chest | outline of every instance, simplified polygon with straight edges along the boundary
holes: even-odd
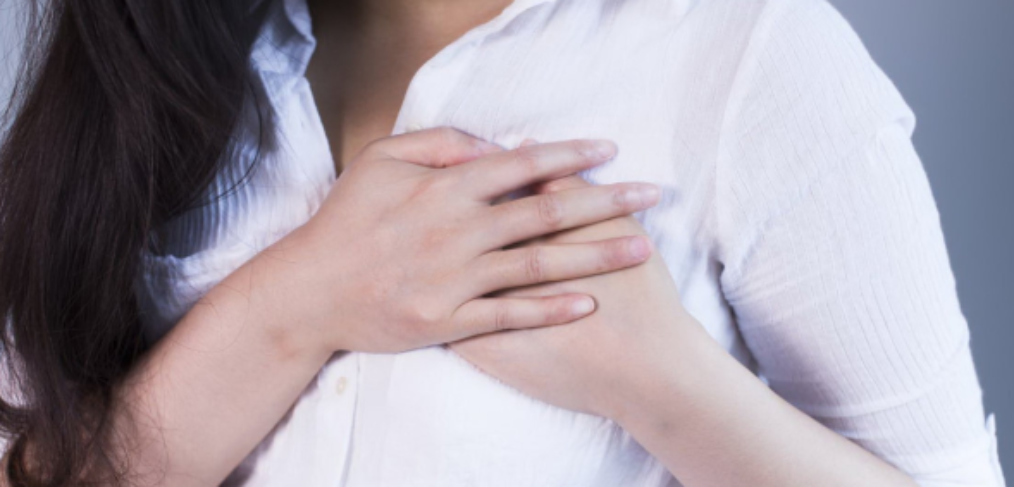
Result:
[[[621,150],[616,159],[583,175],[592,182],[649,181],[662,186],[663,200],[659,206],[639,216],[680,288],[684,304],[733,355],[748,360],[717,283],[720,270],[711,255],[710,211],[714,203],[712,159],[720,111],[701,107],[701,88],[669,70],[686,60],[660,47],[632,59],[623,48],[603,43],[584,47],[598,56],[578,56],[579,45],[544,44],[527,40],[504,43],[488,41],[480,47],[466,44],[442,50],[408,77],[381,89],[387,95],[340,116],[343,123],[328,125],[327,107],[319,110],[336,159],[350,157],[356,146],[374,138],[419,127],[452,126],[511,148],[527,137],[542,141],[598,136],[616,141]],[[582,485],[673,485],[667,472],[617,426],[606,420],[558,409],[525,396],[481,372],[441,346],[390,356],[356,353],[340,356],[327,366],[262,453],[264,486],[303,474],[307,484],[343,477],[347,487],[410,485]],[[327,457],[308,462],[291,446],[305,443],[309,437]],[[544,49],[575,49],[575,56],[561,51],[550,57],[535,54]]]
[[[467,36],[426,57],[393,69],[401,76],[364,78],[359,88],[326,93],[327,82],[308,73],[312,87],[299,94],[311,103],[283,105],[293,121],[282,126],[290,140],[304,140],[266,161],[275,172],[263,187],[291,187],[300,162],[330,143],[330,160],[339,168],[370,140],[416,128],[449,125],[510,148],[529,137],[541,141],[592,137],[613,139],[621,149],[614,161],[583,174],[591,182],[651,181],[663,189],[661,205],[638,216],[679,286],[684,306],[738,359],[749,360],[717,281],[721,269],[713,257],[714,161],[723,110],[715,101],[728,91],[735,63],[720,63],[701,55],[665,15],[618,17],[610,28],[627,34],[611,37],[605,28],[582,30],[591,9],[571,12],[568,25],[549,29],[552,11],[533,11],[525,22],[503,28],[512,35]],[[619,428],[606,420],[561,410],[531,399],[487,376],[441,346],[391,356],[348,354],[336,357],[319,375],[285,420],[251,458],[260,465],[248,485],[285,484],[367,486],[392,485],[581,485],[673,485],[665,470]],[[281,209],[300,206],[262,191],[256,198],[275,213],[248,216],[267,220]],[[300,138],[309,128],[321,137]],[[524,24],[540,34],[524,35]]]

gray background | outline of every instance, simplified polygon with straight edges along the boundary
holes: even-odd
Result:
[[[919,117],[914,139],[928,173],[939,206],[964,311],[972,330],[972,347],[985,392],[986,410],[997,413],[1001,462],[1014,470],[1014,342],[1014,330],[1005,306],[1014,303],[1014,215],[1014,121],[1014,0],[833,0],[863,38],[875,58],[896,83]],[[0,0],[0,100],[5,100],[10,84],[14,44],[11,0]]]
[[[898,86],[918,117],[914,140],[928,174],[938,203],[963,310],[971,328],[973,353],[984,391],[987,411],[996,413],[1001,461],[1009,478],[1014,476],[1014,325],[1005,306],[1014,305],[1014,112],[1014,0],[832,0],[835,5],[852,23],[877,61]]]
[[[0,114],[5,107],[13,76],[13,66],[16,62],[17,47],[16,38],[17,31],[14,20],[14,9],[12,5],[14,0],[0,0]],[[0,129],[5,128],[0,125]]]

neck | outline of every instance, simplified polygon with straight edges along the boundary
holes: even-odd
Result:
[[[494,18],[514,0],[309,0],[317,47],[307,70],[307,77],[315,87],[314,95],[335,157],[338,170],[368,142],[389,134],[412,76],[425,61],[469,30]]]
[[[443,39],[452,38],[494,17],[510,4],[511,0],[310,0],[316,36],[329,36],[334,31],[351,29],[364,35],[379,35],[391,37]]]

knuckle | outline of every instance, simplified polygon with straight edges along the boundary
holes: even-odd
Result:
[[[509,329],[511,325],[512,313],[511,307],[509,303],[505,301],[501,301],[495,305],[493,310],[492,331],[501,331]]]
[[[628,246],[625,241],[617,240],[603,244],[602,253],[602,258],[603,262],[607,267],[612,268],[623,265],[628,259]]]
[[[557,180],[553,180],[553,181],[542,183],[541,187],[541,191],[545,193],[553,193],[558,192],[562,189],[562,184]]]
[[[550,228],[557,228],[562,225],[564,218],[564,211],[559,199],[556,195],[548,194],[536,197],[537,212],[541,221]]]
[[[550,181],[543,184],[542,188],[545,193],[557,193],[564,190],[568,189],[571,177],[567,177]]]
[[[561,299],[558,299],[553,302],[549,307],[546,318],[546,323],[563,323],[572,318],[571,306],[569,302]]]
[[[615,208],[622,211],[626,210],[634,206],[633,194],[631,189],[623,186],[613,188],[612,195],[612,201]]]
[[[543,281],[546,277],[545,260],[545,253],[538,247],[530,247],[524,251],[523,263],[525,276],[529,281],[534,283]]]
[[[540,160],[537,152],[533,146],[523,146],[514,150],[514,157],[521,171],[528,176],[533,176],[539,174]]]

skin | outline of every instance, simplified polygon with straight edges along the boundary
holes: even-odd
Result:
[[[542,296],[560,292],[580,292],[595,296],[599,304],[595,313],[568,325],[542,330],[520,330],[497,335],[478,336],[451,344],[451,348],[485,371],[535,397],[558,406],[611,418],[626,430],[686,486],[915,486],[911,479],[873,455],[826,428],[779,397],[723,349],[680,304],[678,292],[660,255],[655,254],[644,264],[612,273],[500,293],[506,296]],[[564,232],[536,241],[540,244],[589,241],[622,235],[644,235],[644,230],[634,218],[625,217]],[[589,186],[576,176],[549,184],[541,192],[563,191]]]
[[[322,116],[342,173],[329,197],[310,221],[252,259],[216,286],[148,353],[118,389],[113,417],[114,440],[132,485],[215,486],[267,435],[330,357],[341,350],[397,352],[444,342],[485,370],[546,402],[615,419],[687,485],[915,485],[900,473],[787,405],[714,344],[678,303],[678,292],[635,220],[622,217],[656,204],[657,188],[630,183],[593,188],[568,175],[607,161],[617,149],[610,142],[574,141],[532,145],[507,152],[448,128],[386,138],[411,74],[440,47],[500,11],[506,2],[498,0],[375,0],[361,7],[355,21],[365,41],[342,46],[342,38],[322,36],[318,56],[358,63],[352,82],[335,86],[332,103],[322,98]],[[494,201],[517,188],[556,180],[534,197],[493,205]],[[326,33],[330,10],[314,8],[316,30]],[[329,85],[328,69],[308,73],[315,86]]]
[[[445,46],[472,28],[495,17],[509,3],[504,0],[474,0],[467,2],[448,0],[415,2],[391,0],[351,1],[311,0],[310,5],[317,48],[307,69],[307,77],[313,87],[315,101],[329,140],[338,171],[369,142],[390,134],[412,77],[419,68]]]
[[[890,465],[810,418],[779,397],[717,344],[679,303],[679,293],[659,255],[653,255],[646,263],[616,272],[501,292],[500,296],[533,297],[562,293],[587,293],[598,301],[596,312],[565,326],[482,335],[451,343],[450,347],[483,370],[530,395],[561,407],[614,419],[687,486],[915,486],[914,481]],[[324,117],[331,138],[352,146],[370,137],[368,127],[391,127],[411,76],[427,59],[470,28],[492,18],[510,2],[502,0],[377,0],[339,4],[322,0],[311,4],[320,46],[308,76],[316,86],[341,86],[325,94]],[[577,228],[525,243],[535,245],[585,242],[646,233],[634,218],[625,217]],[[589,186],[581,178],[568,177],[540,186],[541,194],[560,194]],[[340,85],[339,72],[349,74]]]
[[[628,214],[656,204],[658,192],[652,185],[627,184],[573,191],[554,199],[534,197],[494,206],[492,200],[534,182],[555,179],[608,161],[616,146],[604,141],[570,141],[506,151],[451,129],[433,129],[372,142],[352,160],[314,218],[256,256],[212,289],[140,362],[117,388],[113,414],[113,446],[128,485],[217,486],[267,434],[336,351],[398,352],[504,330],[567,323],[594,310],[594,302],[587,295],[564,293],[545,298],[489,297],[498,290],[613,271],[643,262],[650,254],[650,243],[644,238],[617,238],[599,242],[503,250],[519,241]],[[96,466],[85,476],[101,485],[108,472]],[[385,187],[382,195],[371,188]]]

